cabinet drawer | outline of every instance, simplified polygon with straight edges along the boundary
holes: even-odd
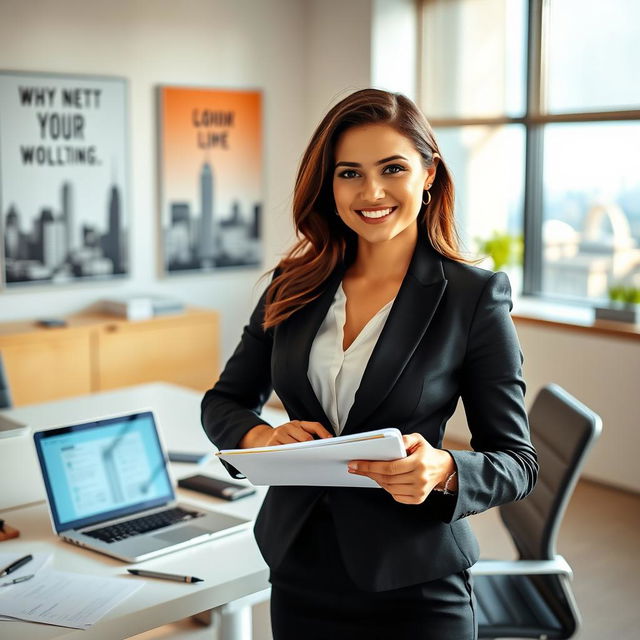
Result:
[[[14,406],[19,406],[90,393],[93,389],[91,370],[91,337],[89,331],[53,331],[45,333],[35,333],[23,336],[3,336],[0,340],[0,346],[13,401]]]
[[[204,314],[194,317],[181,317],[177,320],[163,319],[138,323],[113,323],[101,327],[98,333],[97,364],[97,385],[102,390],[155,381],[170,382],[202,391],[212,386],[219,374],[218,318],[215,314]]]

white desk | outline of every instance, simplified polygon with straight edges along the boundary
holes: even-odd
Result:
[[[0,622],[0,639],[96,639],[113,640],[130,636],[229,603],[225,610],[239,613],[228,617],[227,626],[246,625],[247,612],[233,602],[269,588],[268,571],[250,530],[140,563],[136,567],[203,577],[204,582],[192,585],[147,579],[145,586],[110,612],[88,631],[20,622]],[[127,565],[109,557],[73,546],[60,540],[53,534],[45,502],[45,493],[32,440],[30,435],[0,440],[0,516],[21,531],[20,538],[0,543],[0,550],[21,553],[48,551],[54,554],[53,567],[61,570],[107,576],[121,576],[128,580],[140,580],[125,573]],[[213,447],[200,426],[200,393],[165,383],[153,383],[119,390],[15,409],[3,413],[28,424],[33,431],[144,408],[152,408],[166,447],[178,450],[207,450]],[[180,489],[181,498],[232,514],[255,518],[266,489],[260,487],[256,495],[232,503]],[[229,476],[216,458],[205,466],[172,464],[175,478],[202,472],[224,478]],[[267,408],[264,413],[266,419],[277,424],[287,419],[282,412]],[[230,628],[223,636],[233,636]]]

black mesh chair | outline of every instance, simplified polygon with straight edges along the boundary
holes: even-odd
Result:
[[[516,638],[563,639],[572,637],[582,621],[571,588],[572,570],[562,556],[556,554],[556,540],[562,519],[588,452],[602,430],[601,418],[557,385],[551,384],[542,389],[535,399],[529,415],[532,440],[538,452],[540,468],[538,481],[532,493],[523,500],[499,507],[500,515],[519,553],[519,559],[514,561],[498,561],[480,560],[472,569],[479,627],[479,638]]]
[[[11,397],[10,390],[4,366],[2,357],[2,353],[0,351],[0,409],[12,408],[12,401]]]

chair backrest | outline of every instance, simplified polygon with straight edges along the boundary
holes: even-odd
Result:
[[[521,559],[552,559],[556,553],[556,539],[563,516],[578,479],[588,452],[602,431],[602,422],[600,417],[558,385],[550,384],[542,389],[536,397],[529,413],[529,418],[532,442],[537,450],[540,469],[537,483],[534,489],[525,499],[500,507],[500,514],[520,554]]]
[[[2,357],[2,353],[0,351],[0,409],[11,408],[12,402],[10,390],[7,377],[6,375]]]

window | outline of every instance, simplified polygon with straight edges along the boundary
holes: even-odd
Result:
[[[640,1],[624,0],[423,0],[420,90],[420,103],[434,129],[456,184],[459,229],[464,248],[471,253],[490,253],[490,241],[497,239],[514,249],[524,237],[524,263],[507,265],[515,292],[586,303],[606,297],[609,286],[620,284],[640,286],[640,46]],[[519,251],[512,251],[513,262],[518,263]]]

